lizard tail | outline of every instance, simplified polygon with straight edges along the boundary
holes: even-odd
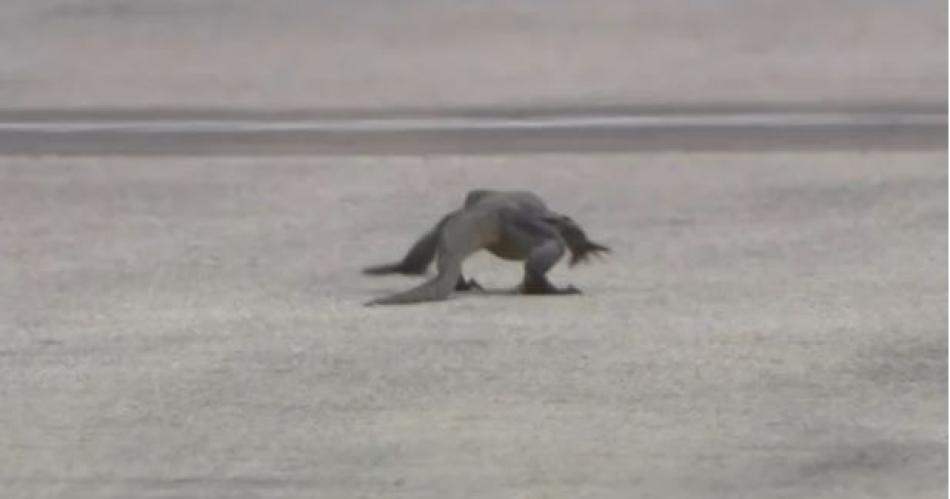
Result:
[[[440,234],[443,227],[449,217],[445,216],[437,224],[437,225],[419,239],[414,244],[400,262],[373,266],[363,269],[363,273],[369,275],[383,275],[397,273],[409,275],[418,275],[425,274],[429,265],[436,256]]]
[[[366,304],[368,305],[381,305],[406,304],[430,301],[438,301],[446,299],[454,289],[461,274],[461,269],[459,267],[455,269],[447,269],[432,279],[418,286],[407,291],[376,299]]]
[[[438,274],[426,282],[407,291],[395,294],[374,300],[366,305],[389,304],[404,304],[431,301],[438,301],[446,299],[452,293],[459,281],[462,271],[462,263],[465,258],[482,247],[479,238],[477,227],[478,220],[470,217],[455,216],[450,220],[447,216],[440,225],[445,227],[438,235],[433,237],[435,249],[438,253],[437,260]]]
[[[396,273],[417,273],[415,272],[408,272],[406,266],[405,267],[401,261],[396,263],[386,264],[368,267],[363,269],[363,273],[369,275],[384,275]],[[416,272],[421,274],[425,271],[421,272]]]

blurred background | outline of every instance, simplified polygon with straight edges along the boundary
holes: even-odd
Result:
[[[559,0],[398,0],[314,1],[290,0],[5,0],[0,7],[0,108],[227,107],[266,109],[360,109],[495,106],[582,106],[750,103],[789,104],[944,103],[947,89],[947,2],[940,0],[695,0],[570,2]]]

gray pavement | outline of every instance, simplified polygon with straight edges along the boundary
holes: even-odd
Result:
[[[2,497],[394,497],[921,498],[946,497],[947,476],[947,190],[945,151],[865,152],[569,154],[475,157],[101,158],[3,157],[0,166],[0,486]],[[440,304],[366,309],[361,302],[412,285],[412,278],[366,278],[357,269],[398,256],[418,233],[476,186],[533,188],[616,250],[607,262],[553,272],[553,279],[585,289],[584,296],[549,298],[466,295]],[[479,255],[466,270],[494,290],[512,286],[519,278],[519,266]]]
[[[313,109],[577,104],[624,105],[735,103],[945,102],[947,98],[947,1],[935,0],[600,0],[593,6],[586,2],[486,0],[359,0],[337,1],[285,0],[5,0],[0,3],[0,108],[90,109],[100,107],[162,108],[211,107],[270,109]]]

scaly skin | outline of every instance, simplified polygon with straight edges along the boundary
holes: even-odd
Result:
[[[588,260],[588,256],[610,251],[607,247],[590,241],[580,227],[568,217],[551,211],[537,195],[524,191],[475,190],[468,193],[462,208],[446,215],[429,231],[418,240],[400,262],[366,268],[363,272],[370,275],[397,273],[412,275],[424,274],[433,260],[437,260],[437,276],[410,290],[371,301],[367,305],[388,304],[404,304],[447,299],[453,290],[481,289],[474,280],[465,280],[462,276],[462,264],[467,257],[483,248],[501,258],[525,262],[525,276],[519,290],[526,294],[576,294],[581,291],[572,286],[557,288],[547,280],[546,274],[561,258],[567,250],[572,254],[570,265]]]

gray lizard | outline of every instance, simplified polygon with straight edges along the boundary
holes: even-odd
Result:
[[[432,261],[437,260],[437,276],[410,290],[373,300],[366,305],[387,304],[404,304],[447,299],[453,290],[481,289],[474,280],[466,280],[462,275],[462,261],[483,248],[503,259],[525,261],[525,276],[518,290],[525,294],[576,294],[581,292],[573,286],[558,288],[548,281],[546,274],[561,258],[567,250],[571,252],[570,266],[588,260],[589,256],[611,251],[607,247],[590,241],[584,232],[571,218],[551,211],[537,195],[524,191],[497,191],[484,189],[468,192],[462,208],[448,214],[414,244],[402,260],[395,263],[364,268],[364,273],[371,275],[398,273],[413,275],[423,275]]]

